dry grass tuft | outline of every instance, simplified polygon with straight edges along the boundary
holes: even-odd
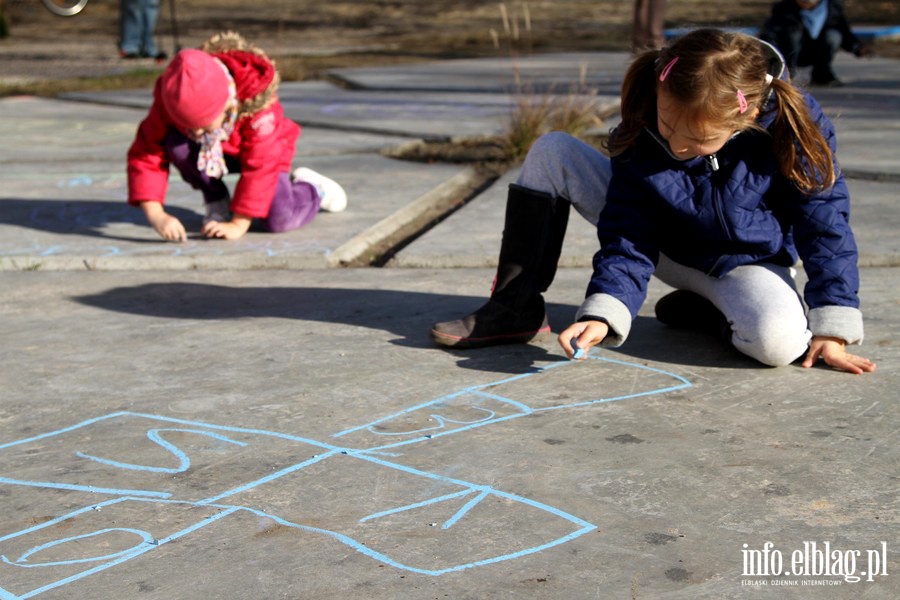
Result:
[[[515,160],[523,159],[534,142],[543,135],[552,131],[562,131],[579,138],[583,138],[603,125],[603,120],[599,114],[596,94],[571,92],[564,94],[556,94],[551,91],[543,94],[520,94],[511,114],[503,138],[507,156]]]
[[[531,53],[531,13],[527,3],[518,3],[513,11],[509,10],[505,3],[499,3],[502,32],[492,28],[490,33],[494,47],[498,49],[505,47],[513,61],[513,72],[517,90],[517,98],[505,130],[502,141],[508,157],[513,160],[522,160],[534,142],[543,135],[552,131],[562,131],[580,138],[604,124],[598,109],[597,92],[586,87],[586,66],[582,65],[579,81],[561,94],[552,88],[542,93],[532,91],[523,81],[515,62],[521,51]]]

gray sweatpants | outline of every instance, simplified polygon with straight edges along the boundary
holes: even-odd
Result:
[[[661,256],[655,275],[673,288],[692,291],[708,299],[724,314],[732,329],[732,344],[740,351],[766,365],[777,366],[789,364],[804,354],[811,338],[804,307],[794,281],[791,268],[766,264],[757,264],[738,267],[721,278],[715,278]],[[526,158],[517,185],[566,199],[585,219],[596,225],[604,205],[611,172],[610,160],[599,151],[567,134],[555,132],[541,137],[532,147]]]

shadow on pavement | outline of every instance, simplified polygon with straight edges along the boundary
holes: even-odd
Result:
[[[713,335],[693,331],[674,329],[663,324],[652,317],[639,316],[634,322],[627,342],[621,348],[616,348],[613,352],[635,359],[684,366],[727,369],[770,369],[739,352],[733,347]]]
[[[159,243],[160,240],[109,235],[102,230],[107,226],[120,223],[135,224],[144,227],[148,226],[141,210],[128,204],[124,201],[102,201],[69,199],[63,200],[45,200],[6,198],[0,198],[0,225],[8,225],[33,229],[49,233],[65,235],[80,235],[135,242]],[[184,208],[167,204],[166,211],[180,220],[189,229],[199,229],[203,217],[197,212]]]
[[[111,311],[173,319],[222,320],[245,318],[280,318],[342,324],[386,331],[399,336],[390,343],[413,348],[434,349],[428,333],[433,322],[467,314],[482,304],[485,298],[392,290],[304,287],[233,287],[207,284],[159,282],[129,287],[112,288],[99,294],[73,297],[76,302]],[[712,337],[692,332],[673,330],[648,317],[639,317],[635,322],[631,336],[624,347],[608,352],[648,361],[699,367],[740,368],[761,368],[757,364]],[[521,344],[470,350],[446,350],[457,357],[460,368],[518,374],[535,371],[538,363],[567,360],[550,344]],[[559,331],[574,315],[576,306],[549,303],[548,312],[554,331]]]

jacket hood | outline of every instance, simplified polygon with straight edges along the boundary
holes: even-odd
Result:
[[[262,50],[252,45],[236,32],[224,32],[213,36],[203,44],[202,50],[211,54],[222,62],[234,78],[239,105],[239,116],[252,115],[269,105],[275,98],[280,79],[274,63]]]

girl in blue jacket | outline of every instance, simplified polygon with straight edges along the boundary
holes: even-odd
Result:
[[[667,324],[717,331],[740,351],[769,366],[786,365],[805,355],[802,365],[809,368],[821,357],[829,366],[856,374],[876,369],[872,361],[846,352],[845,346],[862,343],[863,327],[858,296],[857,248],[849,224],[849,192],[835,160],[835,130],[814,99],[789,83],[783,58],[774,47],[748,35],[705,29],[688,33],[667,48],[641,53],[627,70],[622,89],[622,121],[609,138],[610,159],[565,133],[544,135],[528,153],[518,182],[510,187],[495,287],[487,304],[463,319],[435,324],[430,335],[439,344],[460,348],[527,341],[549,330],[542,295],[555,275],[570,205],[597,225],[601,248],[594,258],[594,271],[576,322],[559,334],[559,343],[570,358],[574,349],[622,345],[645,298],[651,274],[677,289],[656,304],[657,317]],[[805,308],[794,283],[792,267],[800,257],[809,280],[804,292]]]

